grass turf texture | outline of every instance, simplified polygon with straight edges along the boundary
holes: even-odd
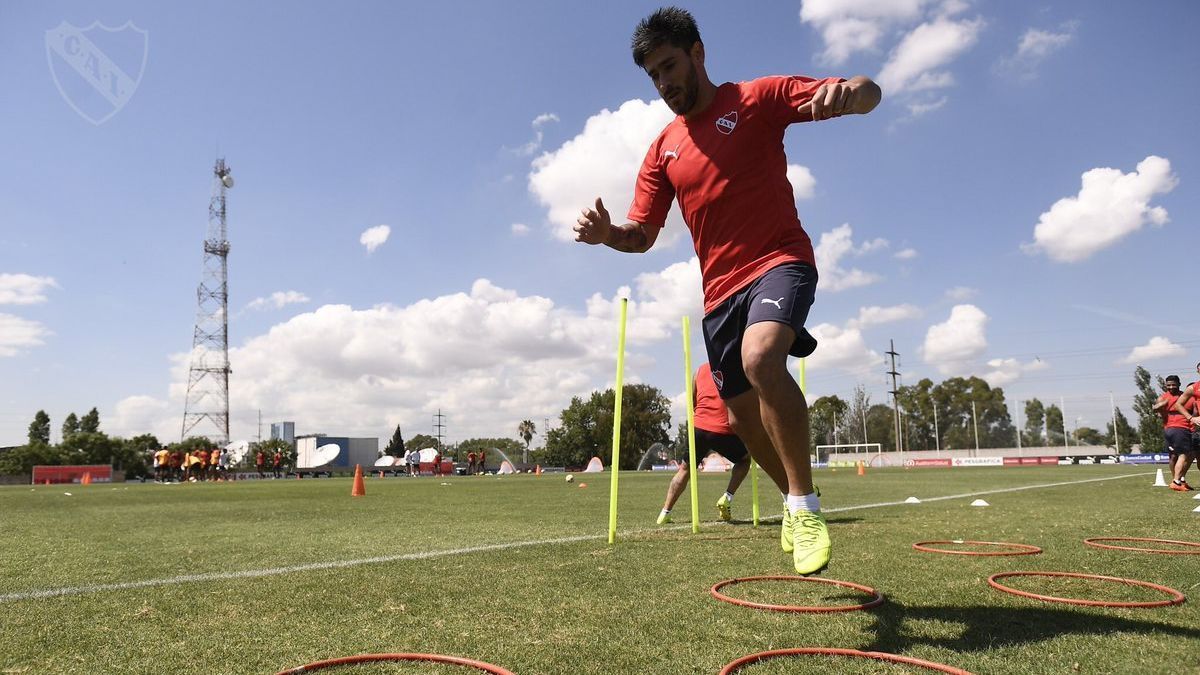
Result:
[[[1084,537],[1123,536],[1200,540],[1200,518],[1189,495],[1151,486],[1153,470],[1116,466],[943,469],[817,471],[835,547],[827,577],[874,586],[888,598],[871,611],[809,615],[758,611],[718,602],[707,593],[713,583],[733,577],[790,573],[790,559],[778,549],[778,522],[718,524],[714,505],[727,476],[700,475],[702,532],[691,535],[687,492],[676,507],[677,526],[654,527],[669,474],[622,474],[618,545],[606,545],[608,476],[533,476],[367,479],[367,497],[350,498],[350,479],[183,485],[120,485],[9,487],[0,490],[0,624],[0,672],[71,672],[271,673],[321,659],[371,652],[437,652],[486,661],[519,673],[712,673],[744,654],[767,649],[820,646],[898,653],[984,673],[1195,673],[1200,666],[1200,556],[1169,556],[1095,549],[1082,544]],[[989,574],[1016,570],[1072,571],[1134,578],[1173,587],[1192,597],[1182,606],[1159,609],[1106,609],[1045,603],[1001,593],[985,585]],[[969,539],[1030,543],[1046,549],[1038,556],[979,558],[914,552],[911,543],[931,539]],[[1155,592],[1087,581],[1008,580],[1025,591],[1104,599],[1157,599]],[[756,664],[741,672],[923,672],[909,667],[807,657]],[[762,601],[850,603],[862,596],[829,588],[785,589],[778,583],[769,588],[737,587],[738,596]],[[243,572],[246,578],[212,578],[50,597],[12,598],[37,591]],[[402,664],[322,672],[439,673],[475,672],[457,667]],[[933,502],[929,498],[1090,479],[1113,479],[983,495],[991,507],[969,507],[976,494]],[[257,571],[372,558],[385,561],[259,575]],[[763,480],[763,513],[779,514],[781,501]],[[734,518],[750,517],[748,483],[734,502]],[[455,553],[450,550],[548,540],[555,542]],[[914,495],[927,501],[914,505],[881,505]]]

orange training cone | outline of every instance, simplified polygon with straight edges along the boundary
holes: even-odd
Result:
[[[865,467],[863,463],[859,460],[857,470],[857,475],[861,476],[865,476]]]
[[[85,473],[81,480],[81,485],[91,485],[91,473]]]
[[[535,475],[541,476],[539,475],[543,474],[541,469],[540,464],[536,465],[535,466]]]
[[[361,465],[356,464],[354,479],[351,495],[355,497],[365,496],[365,487]]]

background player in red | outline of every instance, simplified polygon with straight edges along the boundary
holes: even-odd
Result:
[[[1185,417],[1191,425],[1192,451],[1192,461],[1200,450],[1200,378],[1185,387],[1174,405],[1176,411]],[[1181,473],[1181,481],[1185,486],[1190,487],[1182,478],[1190,467],[1190,462]],[[1197,375],[1200,376],[1200,363],[1196,367]]]
[[[879,87],[868,78],[768,77],[716,86],[706,72],[706,51],[693,17],[684,10],[671,7],[658,10],[639,24],[633,36],[633,56],[676,117],[658,136],[643,159],[626,225],[614,225],[600,198],[577,219],[576,241],[628,252],[644,252],[652,246],[675,199],[691,234],[701,267],[704,296],[703,332],[715,383],[729,409],[732,427],[769,475],[786,474],[788,504],[781,533],[781,547],[793,554],[793,566],[802,575],[821,571],[830,559],[831,543],[811,477],[807,404],[787,365],[787,357],[810,355],[817,343],[804,327],[818,281],[812,245],[797,216],[792,188],[787,179],[783,137],[788,124],[871,112],[882,98]]]
[[[1170,488],[1177,491],[1188,491],[1192,490],[1184,478],[1192,461],[1192,426],[1187,413],[1176,408],[1181,397],[1180,378],[1176,375],[1168,375],[1164,381],[1166,389],[1151,409],[1162,417],[1164,425],[1164,437],[1169,455],[1169,462],[1173,477]]]
[[[736,491],[748,473],[751,459],[746,448],[729,425],[727,410],[713,383],[709,364],[705,363],[700,366],[695,375],[693,386],[694,418],[697,462],[701,464],[709,452],[716,452],[732,462],[733,466],[726,490],[717,503],[718,515],[722,521],[732,520],[731,506]],[[686,456],[670,482],[664,505],[657,520],[658,525],[671,522],[670,513],[688,483],[690,476],[690,458]]]

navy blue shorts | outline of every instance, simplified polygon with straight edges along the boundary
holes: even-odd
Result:
[[[731,434],[721,434],[702,429],[695,428],[697,464],[702,464],[706,456],[711,452],[716,452],[731,462],[737,464],[748,456],[748,450],[738,436]]]
[[[703,318],[703,330],[708,357],[714,380],[722,399],[728,400],[750,390],[751,386],[742,363],[742,340],[748,325],[764,321],[773,321],[789,325],[797,335],[789,351],[792,356],[803,357],[813,354],[818,342],[804,327],[815,293],[818,277],[815,267],[804,263],[785,263],[773,268],[723,302]]]
[[[1189,453],[1193,451],[1192,440],[1192,435],[1189,430],[1180,428],[1166,428],[1164,431],[1165,442],[1169,453],[1173,456],[1182,453]]]

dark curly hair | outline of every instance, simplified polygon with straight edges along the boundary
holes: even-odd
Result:
[[[696,22],[692,15],[686,10],[674,6],[661,8],[639,22],[632,37],[632,49],[634,62],[639,67],[643,67],[646,57],[654,50],[666,44],[688,51],[697,42],[702,42]]]

